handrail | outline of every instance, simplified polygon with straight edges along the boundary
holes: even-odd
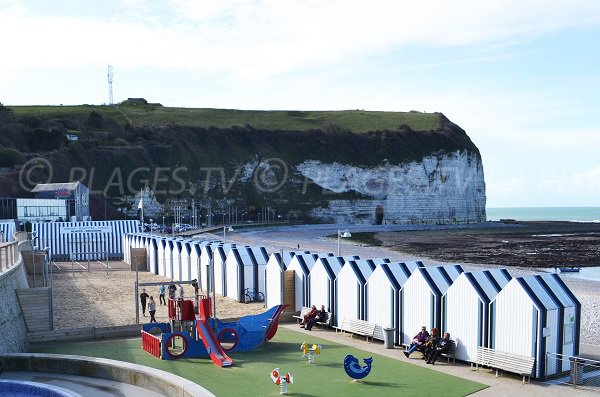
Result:
[[[17,241],[13,241],[15,242],[0,243],[0,272],[10,269],[13,265],[17,264],[19,260],[18,243]]]

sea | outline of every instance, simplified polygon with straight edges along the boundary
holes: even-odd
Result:
[[[600,223],[600,207],[514,207],[496,208],[486,208],[487,220],[492,221],[497,221],[501,219],[511,219],[523,221],[561,221],[584,222],[593,222]]]
[[[560,221],[583,222],[589,222],[600,223],[600,207],[517,207],[495,208],[486,208],[487,219],[490,221],[497,221],[501,219],[511,219],[523,221]],[[582,269],[576,273],[563,273],[565,277],[579,278],[600,281],[600,267],[588,267]],[[555,270],[549,267],[546,271],[551,272]]]

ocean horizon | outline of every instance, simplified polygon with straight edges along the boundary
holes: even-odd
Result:
[[[501,219],[511,219],[523,221],[561,221],[584,222],[591,222],[600,223],[600,207],[490,207],[486,209],[487,221],[497,221]]]

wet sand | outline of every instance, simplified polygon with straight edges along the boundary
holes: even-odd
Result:
[[[503,224],[504,227],[489,225],[484,224],[477,228],[415,231],[401,231],[390,233],[376,233],[374,237],[382,242],[382,246],[396,251],[409,253],[416,256],[424,256],[446,262],[468,263],[498,265],[509,267],[543,268],[572,266],[577,267],[600,266],[600,223],[550,222],[519,222]]]

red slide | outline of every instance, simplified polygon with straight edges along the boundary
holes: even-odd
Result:
[[[233,365],[233,360],[229,358],[223,350],[220,344],[217,340],[212,330],[208,324],[206,320],[202,319],[196,321],[196,325],[197,331],[201,338],[206,348],[209,353],[210,357],[214,364],[220,367],[225,367]]]

